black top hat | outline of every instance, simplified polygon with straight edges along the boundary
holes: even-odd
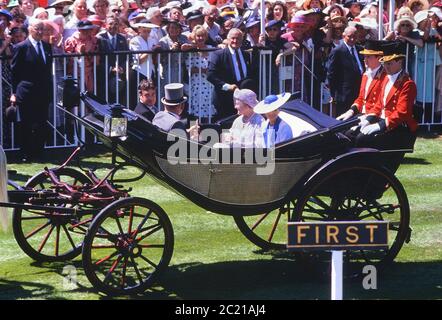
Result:
[[[388,42],[389,41],[379,40],[367,40],[365,43],[364,48],[361,52],[360,50],[360,54],[367,55],[383,55],[383,52],[382,45]]]
[[[406,56],[407,46],[405,42],[399,41],[390,41],[382,44],[383,58],[380,59],[381,62],[387,62],[396,59],[401,58],[405,58]]]

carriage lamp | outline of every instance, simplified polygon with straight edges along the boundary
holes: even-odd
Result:
[[[120,104],[112,104],[110,107],[110,114],[104,117],[104,134],[109,137],[122,137],[126,136],[127,132],[127,118],[123,114],[124,107]]]
[[[71,76],[67,76],[63,78],[62,77],[62,81],[60,85],[58,85],[58,100],[61,101],[64,108],[72,108],[78,106],[80,103],[80,91],[77,85],[77,80]]]

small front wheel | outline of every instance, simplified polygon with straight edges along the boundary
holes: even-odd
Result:
[[[141,293],[148,289],[156,281],[158,277],[167,267],[172,257],[174,241],[173,229],[170,220],[162,208],[153,202],[142,198],[126,198],[114,202],[106,207],[96,216],[89,229],[84,240],[82,256],[84,269],[87,277],[91,283],[97,290],[110,295],[127,295]]]

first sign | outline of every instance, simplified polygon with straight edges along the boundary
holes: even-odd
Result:
[[[308,250],[377,250],[388,249],[388,221],[325,221],[321,222],[288,222],[288,242],[287,247],[289,251]]]

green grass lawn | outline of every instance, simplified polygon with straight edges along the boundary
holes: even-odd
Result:
[[[148,198],[158,203],[169,215],[174,229],[175,245],[171,264],[158,285],[146,292],[142,298],[149,299],[330,299],[330,278],[320,270],[303,266],[288,254],[261,252],[239,232],[232,218],[207,212],[146,177],[131,185],[134,189],[132,195]],[[346,279],[344,283],[344,299],[442,299],[442,207],[441,203],[442,187],[442,139],[434,137],[417,139],[415,153],[407,155],[397,174],[407,192],[411,208],[411,224],[413,231],[410,243],[403,246],[394,264],[378,274],[377,290],[363,290],[361,280]],[[104,297],[95,293],[84,274],[80,257],[71,262],[37,264],[25,255],[18,246],[11,231],[0,234],[0,299],[99,299]],[[44,167],[62,163],[63,157],[47,164],[9,164],[8,168],[18,171],[11,178],[21,184]],[[73,265],[77,272],[78,287],[65,287],[63,272],[66,265]],[[111,158],[107,155],[86,158],[87,165],[100,167],[98,172],[101,177],[104,173]]]

